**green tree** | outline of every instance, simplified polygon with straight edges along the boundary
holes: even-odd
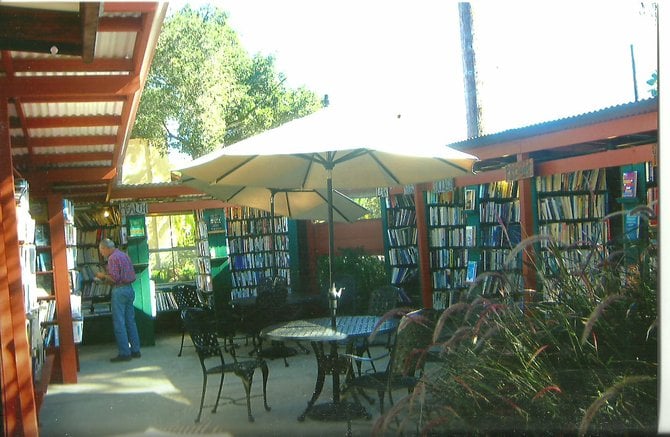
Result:
[[[315,93],[304,88],[288,89],[285,85],[285,75],[275,72],[274,57],[257,55],[251,57],[241,45],[235,32],[228,23],[227,13],[209,4],[196,10],[186,7],[166,18],[139,107],[132,137],[146,139],[163,154],[172,148],[196,158],[225,144],[230,144],[314,111],[320,106],[320,100]]]

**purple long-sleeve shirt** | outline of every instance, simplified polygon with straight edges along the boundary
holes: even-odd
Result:
[[[136,278],[134,268],[132,262],[127,254],[117,249],[115,249],[108,257],[107,271],[115,285],[123,285],[130,284],[135,281]]]

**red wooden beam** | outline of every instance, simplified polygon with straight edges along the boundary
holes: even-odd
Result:
[[[106,17],[104,16],[99,18],[98,29],[99,32],[139,32],[142,28],[142,18],[138,17]],[[109,9],[106,6],[110,3],[105,3],[105,9]]]
[[[116,126],[120,125],[122,120],[120,116],[112,115],[95,115],[93,116],[81,116],[59,117],[34,117],[26,118],[25,122],[28,129],[47,128],[80,127],[111,126]]]
[[[117,186],[112,189],[110,200],[127,199],[148,199],[175,198],[190,195],[196,195],[203,194],[199,191],[190,187],[182,185],[172,185],[150,186],[143,185],[141,186],[125,186],[121,187]]]
[[[42,99],[46,97],[65,96],[69,97],[80,96],[92,97],[96,96],[127,95],[139,91],[140,81],[136,75],[127,76],[111,75],[89,77],[71,76],[66,77],[60,76],[22,77],[0,78],[0,89],[6,89],[11,97],[35,97]]]
[[[89,63],[83,63],[81,60],[72,58],[67,59],[63,58],[36,58],[34,59],[14,59],[12,62],[14,72],[115,72],[132,71],[133,64],[131,60],[122,58],[114,59],[96,59]]]
[[[115,145],[116,137],[111,135],[88,135],[86,136],[73,136],[51,137],[31,137],[27,142],[25,137],[12,137],[11,141],[12,147],[25,147],[29,145],[35,149],[42,147],[84,146]]]
[[[104,161],[111,161],[113,154],[110,152],[91,152],[89,153],[78,153],[46,154],[22,155],[15,158],[16,164],[29,164],[35,167],[43,166],[53,164],[77,162]]]
[[[84,183],[88,182],[93,183],[99,183],[110,180],[116,175],[117,171],[115,168],[105,167],[87,167],[85,168],[75,168],[51,169],[44,171],[36,171],[24,172],[24,176],[34,185],[39,185],[64,182],[73,183],[79,182]]]
[[[104,12],[109,13],[130,12],[145,13],[154,12],[157,7],[157,2],[104,2]]]

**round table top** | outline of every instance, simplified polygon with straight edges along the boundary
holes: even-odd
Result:
[[[326,317],[313,319],[297,320],[279,323],[263,329],[260,334],[272,340],[282,341],[287,340],[328,341],[339,341],[351,338],[370,336],[381,318],[377,316],[361,315],[359,316],[340,316],[336,318],[337,329],[332,328],[332,318]],[[396,320],[388,320],[383,322],[377,330],[378,335],[394,330],[397,325]]]

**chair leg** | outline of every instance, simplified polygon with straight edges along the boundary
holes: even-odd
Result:
[[[380,403],[380,414],[384,415],[384,402],[385,392],[381,390],[379,390],[378,393],[378,395]],[[391,403],[392,404],[393,404],[392,400]]]
[[[260,364],[261,369],[262,373],[263,383],[263,391],[264,407],[266,411],[270,411],[271,409],[267,402],[267,391],[266,393],[267,382],[269,374],[269,369],[266,362],[262,361]]]
[[[184,344],[185,333],[187,332],[185,330],[182,326],[182,332],[181,343],[180,348],[178,353],[178,357],[181,357],[182,355],[183,348]]]
[[[205,395],[207,384],[207,375],[204,371],[203,374],[203,381],[201,397],[199,409],[195,422],[197,423],[200,421],[202,409],[203,407]]]
[[[217,410],[221,393],[222,391],[223,384],[224,382],[225,372],[221,372],[220,384],[219,385],[216,401],[211,413],[215,413]]]
[[[251,412],[250,395],[251,387],[253,380],[253,373],[247,377],[241,377],[244,387],[246,395],[247,408],[248,412],[248,418],[249,422],[254,422],[254,419]]]

